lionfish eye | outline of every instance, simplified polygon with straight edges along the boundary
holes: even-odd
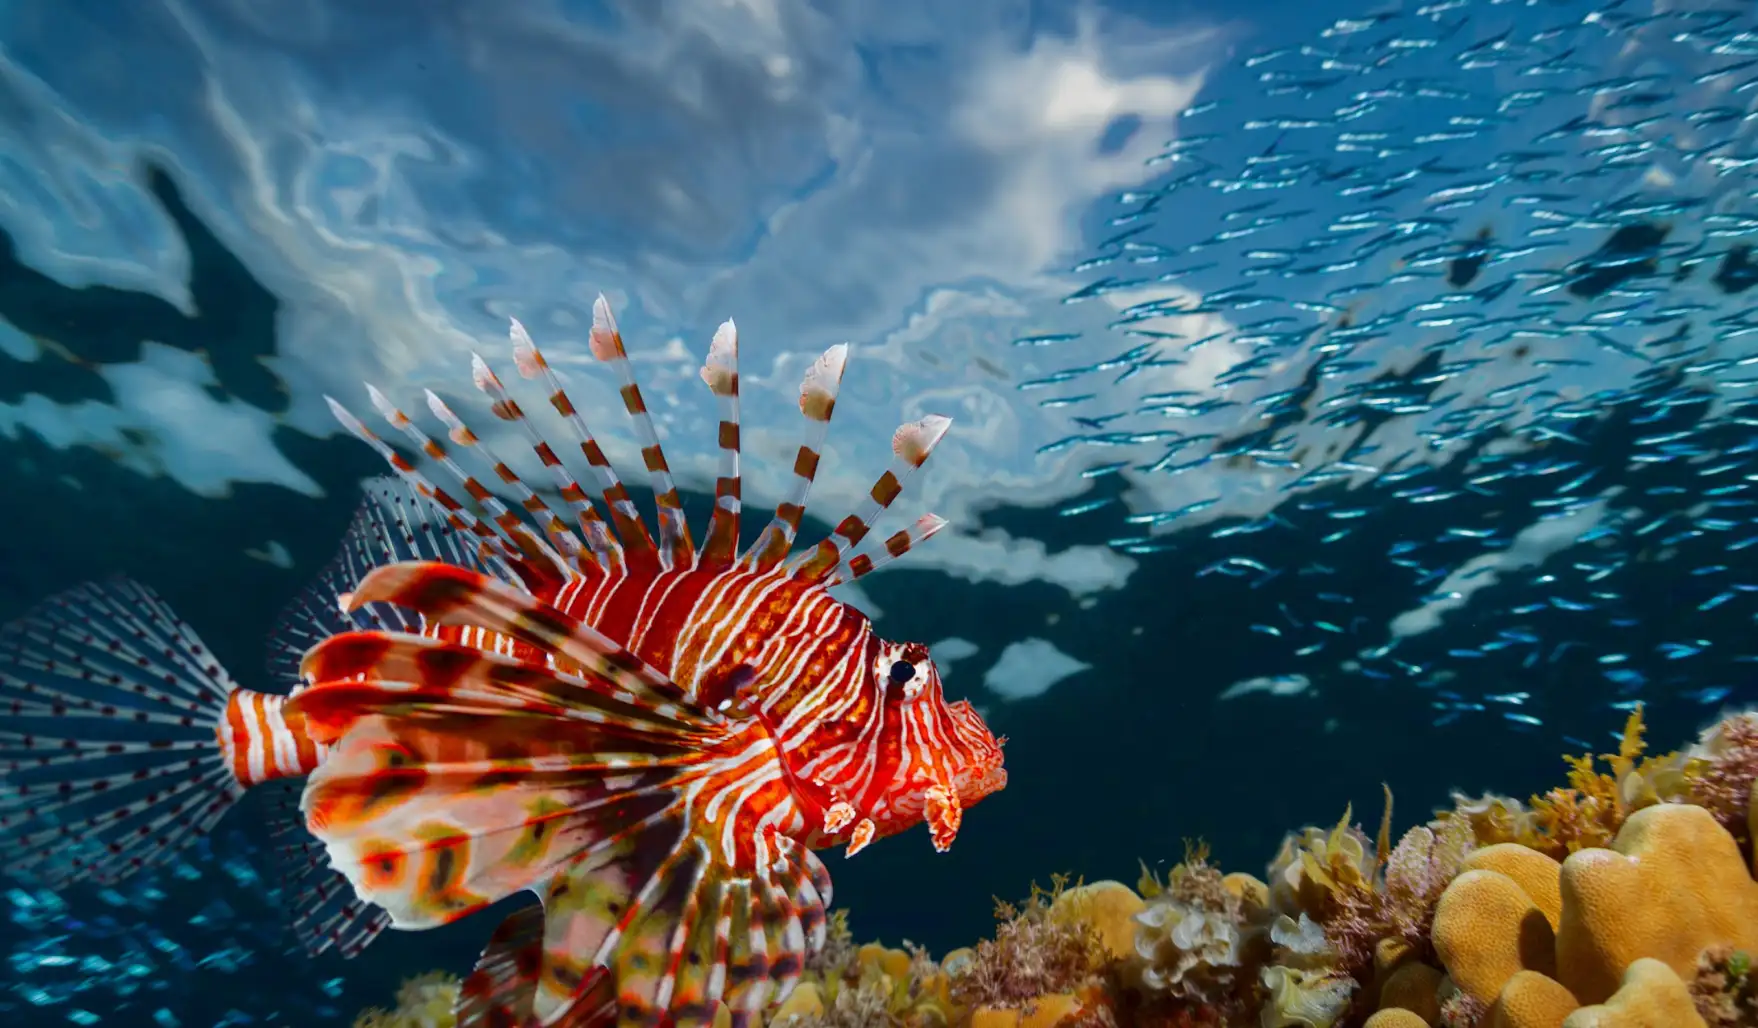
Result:
[[[914,665],[907,661],[899,660],[892,663],[889,670],[889,677],[891,682],[900,686],[907,683],[914,678],[916,671]]]

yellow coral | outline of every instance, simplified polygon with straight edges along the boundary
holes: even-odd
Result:
[[[1558,1028],[1569,1014],[1578,1008],[1579,1004],[1575,996],[1553,978],[1534,971],[1519,971],[1505,983],[1490,1010],[1483,1028]]]
[[[1476,849],[1465,858],[1465,870],[1495,871],[1514,881],[1544,916],[1554,931],[1559,922],[1561,907],[1560,866],[1557,861],[1528,847],[1510,843],[1501,843]]]
[[[1051,920],[1064,924],[1084,923],[1091,926],[1113,959],[1125,959],[1133,953],[1136,930],[1135,918],[1146,906],[1144,899],[1124,884],[1109,880],[1102,880],[1068,889],[1059,894],[1051,904],[1049,914]]]
[[[1563,1020],[1561,1028],[1707,1028],[1706,1023],[1695,1008],[1688,987],[1675,971],[1662,961],[1644,958],[1634,961],[1622,977],[1619,988],[1601,1005],[1581,1007]]]
[[[455,1025],[454,1008],[460,983],[458,978],[442,972],[433,972],[406,979],[398,989],[396,1010],[391,1011],[375,1008],[362,1012],[354,1022],[354,1028],[451,1028]]]
[[[1438,993],[1444,976],[1439,970],[1419,962],[1408,962],[1399,967],[1387,976],[1380,992],[1379,1005],[1381,1010],[1404,1009],[1418,1015],[1428,1023],[1439,1021],[1439,1006]]]
[[[1433,929],[1434,948],[1459,988],[1485,1004],[1493,1003],[1507,981],[1522,969],[1555,975],[1556,938],[1543,913],[1514,880],[1496,871],[1473,870],[1463,873],[1448,886],[1437,905]]]
[[[1430,1028],[1430,1020],[1410,1010],[1394,1007],[1380,1010],[1367,1019],[1362,1028]]]
[[[1705,809],[1686,804],[1664,804],[1647,808],[1629,817],[1611,848],[1586,850],[1571,855],[1561,868],[1563,911],[1557,938],[1559,980],[1586,1004],[1603,1001],[1617,989],[1626,968],[1637,958],[1656,957],[1681,976],[1693,973],[1699,952],[1712,944],[1725,943],[1748,949],[1758,948],[1758,889],[1734,840]]]

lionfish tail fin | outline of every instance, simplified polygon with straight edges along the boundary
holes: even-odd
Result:
[[[800,408],[807,421],[807,429],[794,461],[794,481],[788,495],[778,506],[773,518],[743,557],[743,563],[760,572],[771,570],[786,558],[796,537],[806,509],[806,502],[817,473],[825,441],[846,366],[849,347],[846,343],[831,347],[815,360],[804,376],[800,392]]]
[[[612,366],[621,381],[620,396],[633,426],[654,496],[659,530],[658,552],[662,568],[688,569],[695,566],[696,553],[681,501],[654,424],[637,382],[619,330],[606,298],[602,294],[595,298],[589,348],[597,359]]]
[[[322,844],[305,831],[299,809],[301,783],[290,779],[277,783],[270,798],[271,828],[292,928],[305,952],[314,957],[332,949],[345,959],[355,957],[389,925],[389,916],[381,909],[357,898],[345,877],[328,866]]]
[[[621,1028],[709,1025],[723,1006],[736,1028],[759,1025],[762,1011],[786,997],[802,975],[807,958],[823,947],[828,917],[828,874],[810,851],[785,836],[769,833],[758,843],[756,865],[736,869],[724,863],[701,834],[688,831],[680,821],[665,818],[626,839],[615,850],[577,862],[547,885],[544,895],[545,921],[534,1008],[540,1024],[564,1015],[582,983],[604,968],[615,990],[616,1024]]]
[[[931,415],[898,427],[892,439],[893,462],[873,485],[861,507],[843,519],[829,536],[804,557],[794,571],[795,578],[813,581],[831,579],[843,567],[849,551],[864,540],[875,520],[895,502],[912,474],[924,464],[951,425],[951,419],[940,415]],[[879,560],[866,559],[858,571],[851,566],[846,574],[836,578],[837,582],[852,580],[897,557],[944,527],[944,520],[931,517],[919,521],[909,530],[895,534],[886,541],[886,556]]]
[[[710,527],[699,559],[699,566],[710,571],[728,568],[737,560],[742,509],[740,460],[741,454],[739,384],[737,357],[737,329],[730,319],[720,325],[713,337],[701,375],[717,399],[719,407],[718,444],[720,455]]]
[[[238,689],[196,634],[151,590],[126,578],[78,586],[46,601],[15,622],[0,627],[0,861],[9,871],[57,885],[78,879],[107,884],[172,856],[210,829],[241,795],[249,771],[264,779],[278,770],[279,757],[315,759],[315,753],[287,753],[250,735],[278,724],[280,699]]]

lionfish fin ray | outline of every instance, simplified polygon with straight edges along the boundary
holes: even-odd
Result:
[[[389,917],[382,909],[356,898],[346,878],[328,866],[321,843],[305,831],[298,806],[302,783],[291,778],[273,782],[270,800],[271,826],[286,904],[294,933],[308,955],[315,956],[332,949],[345,958],[355,957],[389,925]]]
[[[542,907],[534,904],[509,915],[494,932],[470,975],[462,982],[453,1015],[458,1028],[539,1028],[534,1006],[542,957],[544,914]],[[597,968],[583,980],[562,1016],[545,1028],[596,1028],[615,1020],[614,995],[608,974]]]
[[[631,571],[647,572],[658,568],[660,558],[652,537],[629,494],[554,371],[523,326],[515,318],[511,330],[516,362],[522,376],[528,379],[542,377],[550,392],[549,403],[568,423],[596,481],[620,540],[621,559]],[[595,334],[593,346],[598,346]]]
[[[375,568],[355,587],[349,603],[388,602],[417,611],[433,624],[473,626],[514,639],[548,655],[563,670],[581,669],[602,681],[611,697],[672,717],[698,721],[713,720],[713,714],[690,706],[681,689],[668,677],[593,628],[537,598],[484,575],[450,565],[427,562],[407,562]]]
[[[948,523],[945,519],[931,513],[920,516],[910,527],[894,533],[884,541],[884,553],[877,557],[871,557],[864,554],[858,555],[842,563],[842,570],[832,576],[827,584],[832,587],[854,581],[898,559],[943,529]]]
[[[822,581],[831,577],[841,566],[849,551],[866,537],[873,523],[901,494],[911,475],[924,464],[951,424],[951,419],[940,415],[931,415],[903,425],[895,431],[892,441],[893,462],[873,485],[861,507],[841,521],[830,536],[821,542],[798,563],[793,572],[796,579]]]
[[[742,510],[741,463],[741,421],[738,368],[738,338],[735,323],[730,319],[721,324],[712,338],[708,355],[700,374],[717,399],[720,417],[717,438],[720,454],[710,526],[697,565],[707,571],[728,568],[737,560]]]
[[[658,554],[662,569],[686,570],[695,566],[696,553],[683,507],[653,420],[639,386],[617,325],[606,298],[601,294],[594,300],[590,344],[591,353],[600,361],[611,365],[620,379],[620,395],[634,430],[654,496],[659,533]]]
[[[742,564],[760,572],[771,570],[786,558],[796,537],[805,512],[805,505],[817,473],[825,441],[846,365],[849,347],[847,343],[829,347],[808,369],[800,389],[800,408],[807,421],[807,429],[794,461],[794,481],[786,498],[778,505],[775,515],[743,557]]]
[[[405,483],[388,475],[365,482],[362,498],[335,556],[312,584],[301,592],[280,614],[269,639],[268,671],[271,679],[293,688],[300,682],[299,664],[305,652],[330,635],[359,630],[418,632],[422,628],[419,615],[385,604],[371,604],[345,611],[339,600],[374,567],[403,560],[424,560],[451,564],[494,575],[496,569],[479,558],[470,536],[435,514],[435,509]]]
[[[521,558],[518,549],[486,525],[454,497],[437,486],[337,400],[326,395],[325,399],[333,416],[352,434],[375,450],[408,486],[436,507],[451,526],[474,538],[474,548],[478,558],[504,577],[518,577],[513,567]]]
[[[474,385],[491,400],[491,412],[499,419],[516,424],[526,437],[538,459],[549,472],[560,494],[573,511],[583,539],[596,564],[608,573],[619,572],[624,566],[624,551],[589,497],[546,440],[525,415],[521,407],[481,356],[472,354],[472,376]],[[516,362],[527,376],[538,373],[537,364],[528,362],[525,347],[536,353],[522,325],[513,318],[511,332]],[[552,389],[565,400],[558,383],[552,382]],[[578,430],[584,431],[583,421]]]

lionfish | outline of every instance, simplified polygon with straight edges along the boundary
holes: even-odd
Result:
[[[403,561],[373,568],[340,601],[342,615],[391,610],[386,628],[328,634],[302,658],[303,687],[278,712],[314,745],[302,806],[307,826],[362,901],[403,929],[445,924],[526,889],[542,903],[511,915],[495,933],[459,999],[460,1024],[706,1023],[722,1008],[739,1025],[784,996],[823,941],[832,886],[813,848],[845,844],[852,853],[925,820],[936,849],[949,847],[968,807],[1005,784],[1000,744],[968,703],[947,703],[926,647],[879,640],[866,618],[828,592],[900,556],[945,524],[931,515],[887,539],[881,557],[850,556],[950,423],[932,416],[897,430],[893,462],[860,509],[811,550],[791,556],[846,361],[847,347],[833,347],[810,367],[800,394],[809,429],[794,464],[794,487],[755,542],[741,553],[737,333],[730,321],[717,330],[702,375],[720,402],[720,464],[709,531],[698,550],[615,324],[602,297],[594,306],[590,351],[617,371],[655,493],[657,536],[650,532],[554,372],[517,321],[511,329],[519,372],[545,381],[551,404],[571,426],[608,513],[608,522],[480,356],[472,376],[499,418],[522,429],[571,510],[578,534],[432,392],[427,403],[454,443],[483,457],[530,518],[521,518],[374,388],[368,391],[380,413],[459,483],[487,521],[430,481],[332,399],[337,417],[442,513],[453,538],[474,545],[467,559]]]

